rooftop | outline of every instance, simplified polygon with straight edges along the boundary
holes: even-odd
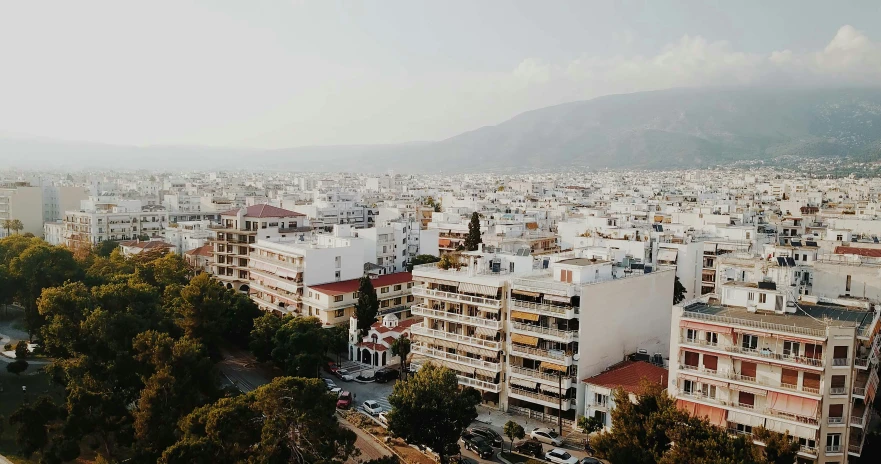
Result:
[[[643,361],[628,361],[630,360],[613,365],[600,374],[583,380],[584,383],[611,388],[615,388],[620,387],[629,393],[639,393],[640,388],[640,384],[644,379],[651,383],[666,386],[668,379],[668,370],[662,367]]]
[[[595,264],[599,264],[608,263],[609,261],[592,258],[571,258],[558,261],[554,264],[560,264],[576,266],[586,266]]]
[[[763,312],[749,312],[746,308],[702,303],[695,303],[684,308],[683,316],[687,318],[710,320],[718,322],[736,324],[762,328],[772,330],[818,336],[825,336],[826,327],[859,327],[858,333],[864,332],[873,322],[875,313],[864,309],[828,304],[813,304],[802,301],[798,305],[795,313],[788,313],[782,314]]]
[[[245,216],[253,218],[305,217],[305,214],[292,211],[266,204],[260,204],[258,205],[253,205],[246,208]],[[219,214],[222,216],[236,216],[240,209],[233,209]]]
[[[360,284],[360,279],[349,280],[318,285],[309,287],[310,290],[329,295],[339,295],[357,292]],[[383,275],[370,279],[374,287],[377,288],[410,282],[413,280],[411,273],[407,272],[396,273]]]

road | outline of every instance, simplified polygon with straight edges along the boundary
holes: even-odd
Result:
[[[347,462],[352,463],[362,461],[367,461],[391,455],[389,451],[381,445],[377,443],[371,436],[359,428],[353,425],[343,418],[338,419],[342,426],[351,430],[356,434],[357,438],[355,444],[356,448],[360,451],[360,455],[354,459],[350,458]]]

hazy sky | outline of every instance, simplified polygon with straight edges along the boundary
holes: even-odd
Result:
[[[229,0],[196,1],[40,1],[0,0],[0,134],[27,134],[57,138],[127,144],[188,144],[277,147],[319,144],[387,143],[439,139],[498,122],[530,109],[608,94],[682,86],[759,84],[763,85],[872,84],[881,83],[881,0],[856,1],[562,1],[418,0],[361,2]]]

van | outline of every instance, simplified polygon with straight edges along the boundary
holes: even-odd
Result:
[[[390,380],[394,380],[399,378],[400,374],[397,370],[387,367],[377,370],[374,376],[375,382],[381,383],[385,383]]]

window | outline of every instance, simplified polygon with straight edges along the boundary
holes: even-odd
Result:
[[[406,301],[409,303],[414,301],[415,299],[412,295],[408,295]]]
[[[738,405],[743,406],[750,408],[754,407],[755,403],[755,394],[741,391],[738,394]]]
[[[412,288],[414,284],[413,282],[409,282],[408,284],[407,282],[407,288]]]
[[[701,386],[701,392],[704,397],[714,399],[716,398],[716,389],[717,387],[713,385],[703,384]]]
[[[797,370],[783,368],[781,375],[781,384],[794,390],[798,383],[798,378],[799,374]]]
[[[267,227],[267,223],[265,222],[261,222],[261,229],[266,229]]]
[[[850,292],[851,290],[851,286],[852,280],[851,275],[847,275],[846,278],[846,286],[845,290],[846,292]]]
[[[561,274],[560,281],[562,282],[571,283],[572,281],[572,271],[570,270],[561,270]]]
[[[800,349],[800,343],[792,341],[784,341],[784,345],[783,352],[784,356],[794,357],[799,355]]]
[[[598,405],[607,406],[608,404],[608,396],[603,394],[595,393],[595,404]]]
[[[703,366],[706,371],[716,372],[718,368],[718,357],[713,355],[703,354]]]
[[[836,237],[836,241],[843,241],[843,235],[841,234],[837,234]]]
[[[357,293],[359,292],[355,292],[352,294],[352,298],[355,299],[357,299],[359,294]]]
[[[848,357],[848,346],[835,346],[833,350],[833,360],[840,359],[846,360]],[[835,364],[838,365],[840,364]]]
[[[335,271],[335,280],[338,281],[340,280],[341,276],[340,271]]]
[[[336,256],[335,259],[335,266],[337,269],[341,268],[341,258],[340,256]]]
[[[705,335],[705,339],[708,345],[713,346],[719,345],[718,344],[718,334],[715,332],[706,332]]]
[[[743,334],[741,338],[742,338],[742,348],[750,350],[756,350],[758,343],[758,337],[755,335]]]
[[[686,332],[686,337],[687,341],[691,342],[695,342],[697,339],[697,330],[693,329],[687,329]]]
[[[753,292],[749,292],[748,295],[748,301],[752,302],[753,301],[755,300],[755,293]]]
[[[388,293],[389,291],[389,287],[387,286],[383,287],[381,287],[380,292],[383,293]]]
[[[797,261],[801,260],[800,259],[800,255],[796,253],[794,256],[794,260]]]
[[[336,302],[340,302],[343,301],[343,295],[338,295],[334,297],[334,301]]]
[[[607,422],[606,421],[606,416],[607,416],[606,412],[602,411],[595,411],[594,413],[594,417],[598,419],[602,425],[603,424],[605,426]]]
[[[690,380],[683,380],[683,392],[688,393],[690,394],[695,392],[695,382],[694,382]]]
[[[311,291],[308,292],[308,297],[311,298],[313,297],[313,292]]]
[[[380,305],[382,308],[386,308],[390,307],[390,304],[391,300],[383,300]]]
[[[833,434],[831,433],[827,435],[826,445],[827,449],[827,453],[840,452],[841,448],[840,449],[841,443],[841,434],[837,433]]]
[[[752,426],[740,424],[736,424],[736,428],[737,432],[745,434],[752,434]]]
[[[396,291],[400,291],[402,288],[402,286],[400,285],[394,285],[393,290]]]
[[[685,366],[694,367],[694,368],[698,367],[699,353],[687,351],[685,351],[684,362]]]
[[[766,299],[767,295],[766,293],[760,293],[759,296],[759,303],[766,303]]]
[[[808,256],[807,254],[803,254],[802,257],[802,261],[808,261],[807,256]]]
[[[334,311],[334,317],[337,318],[344,317],[345,315],[345,311],[344,309],[341,309]]]

